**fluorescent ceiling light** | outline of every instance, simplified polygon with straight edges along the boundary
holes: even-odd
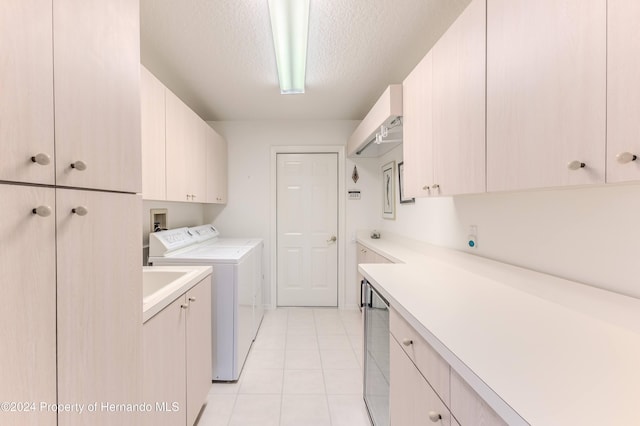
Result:
[[[309,14],[309,0],[268,0],[271,22],[281,94],[299,94],[305,92],[305,77]]]

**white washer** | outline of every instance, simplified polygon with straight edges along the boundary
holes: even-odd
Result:
[[[223,246],[213,243],[211,235],[204,237],[193,229],[184,227],[150,234],[149,245],[149,265],[213,265],[212,296],[212,350],[213,356],[212,381],[234,381],[238,379],[263,316],[263,306],[261,300],[262,275],[261,268],[261,240],[257,245]]]

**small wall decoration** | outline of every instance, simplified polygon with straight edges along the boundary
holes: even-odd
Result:
[[[405,163],[402,162],[398,163],[398,170],[399,192],[399,200],[401,204],[404,204],[415,203],[415,198],[409,198],[405,196],[404,191],[404,187],[403,183],[404,179],[403,173],[404,175],[404,164]]]
[[[394,180],[395,170],[395,161],[392,161],[382,166],[382,191],[383,199],[382,206],[383,204],[382,218],[395,220],[395,190],[394,192],[395,184]]]
[[[354,183],[357,183],[358,179],[359,181],[359,176],[358,171],[356,166],[355,164],[353,170],[352,175],[352,179]]]

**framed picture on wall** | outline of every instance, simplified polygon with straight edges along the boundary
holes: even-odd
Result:
[[[398,166],[398,171],[399,193],[399,200],[401,204],[415,203],[415,198],[409,198],[405,196],[404,191],[404,163],[399,161]]]
[[[395,170],[395,161],[392,161],[382,166],[382,217],[386,219],[395,219],[395,184],[394,180]]]

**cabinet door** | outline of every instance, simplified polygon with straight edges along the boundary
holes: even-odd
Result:
[[[417,197],[429,195],[429,189],[433,182],[433,148],[432,117],[433,113],[432,104],[432,55],[431,50],[406,78],[403,83],[403,134],[404,190],[406,197]]]
[[[459,376],[456,372],[452,370],[451,375],[451,410],[461,425],[488,426],[505,426],[507,425],[487,403]]]
[[[142,394],[141,336],[142,326],[142,294],[141,223],[137,217],[141,207],[141,198],[136,195],[62,189],[56,189],[57,248],[57,278],[58,396],[60,403],[72,403],[87,404],[96,402],[129,403],[141,400]],[[103,411],[99,409],[92,413],[58,413],[59,425],[138,425],[141,421],[136,413]]]
[[[390,424],[401,426],[415,426],[433,423],[439,425],[451,425],[451,414],[445,405],[438,397],[431,387],[394,339],[390,336]],[[440,420],[436,419],[439,414]]]
[[[56,344],[55,267],[55,196],[54,189],[0,184],[0,197],[3,207],[0,213],[0,270],[2,295],[4,302],[0,314],[0,340],[2,344],[0,351],[0,401],[31,402],[37,404],[34,410],[29,412],[7,411],[0,413],[2,425],[56,425],[56,412],[40,409],[40,402],[56,404]],[[51,209],[49,217],[31,213],[32,209],[45,205]]]
[[[165,87],[158,79],[141,65],[141,129],[142,151],[142,193],[144,199],[155,200],[166,200],[165,125]]]
[[[487,27],[487,179],[489,191],[511,190],[604,182],[605,151],[606,27],[606,0],[488,0]],[[576,161],[577,170],[569,169],[568,163]]]
[[[167,200],[174,201],[182,201],[205,202],[205,168],[206,164],[205,151],[205,136],[202,121],[189,107],[170,91],[166,89],[165,93],[166,105],[166,156]]]
[[[125,192],[141,192],[140,99],[140,83],[139,6],[137,1],[123,0],[104,1],[98,0],[54,0],[53,5],[53,23],[56,165],[56,183],[61,186],[115,190]],[[81,170],[82,166],[71,168],[78,161],[83,162],[87,169]]]
[[[206,177],[207,197],[206,202],[211,203],[219,203],[223,204],[227,202],[227,143],[220,135],[205,122],[204,124],[205,128],[206,150],[207,154]]]
[[[433,131],[434,148],[433,152],[434,182],[432,186],[432,194],[452,195],[470,193],[480,193],[485,191],[485,62],[486,0],[473,0],[433,48]]]
[[[640,33],[637,26],[640,21],[640,3],[633,0],[608,0],[607,69],[607,182],[618,182],[636,180],[640,180],[640,159],[633,160],[633,156],[619,154],[629,153],[640,157],[640,122],[637,117],[640,113],[640,78]]]
[[[0,48],[3,58],[0,62],[0,78],[2,95],[0,97],[0,144],[2,151],[0,158],[0,180],[47,184],[54,184],[53,68],[51,0],[3,0],[0,9]],[[49,157],[49,164],[34,163],[30,158],[39,154],[43,154]],[[46,163],[46,157],[37,157],[41,163]]]
[[[193,425],[206,399],[211,386],[212,378],[212,346],[211,341],[212,337],[211,298],[211,277],[207,277],[186,294],[188,307],[187,312],[186,348],[187,359],[186,366],[187,400],[186,414],[187,418],[187,425]]]
[[[143,327],[143,396],[145,403],[152,405],[153,411],[143,414],[145,426],[171,426],[184,424],[187,392],[185,374],[186,354],[185,350],[187,309],[183,308],[186,304],[186,297],[182,296],[146,322]],[[179,410],[174,410],[173,402],[179,403]]]

